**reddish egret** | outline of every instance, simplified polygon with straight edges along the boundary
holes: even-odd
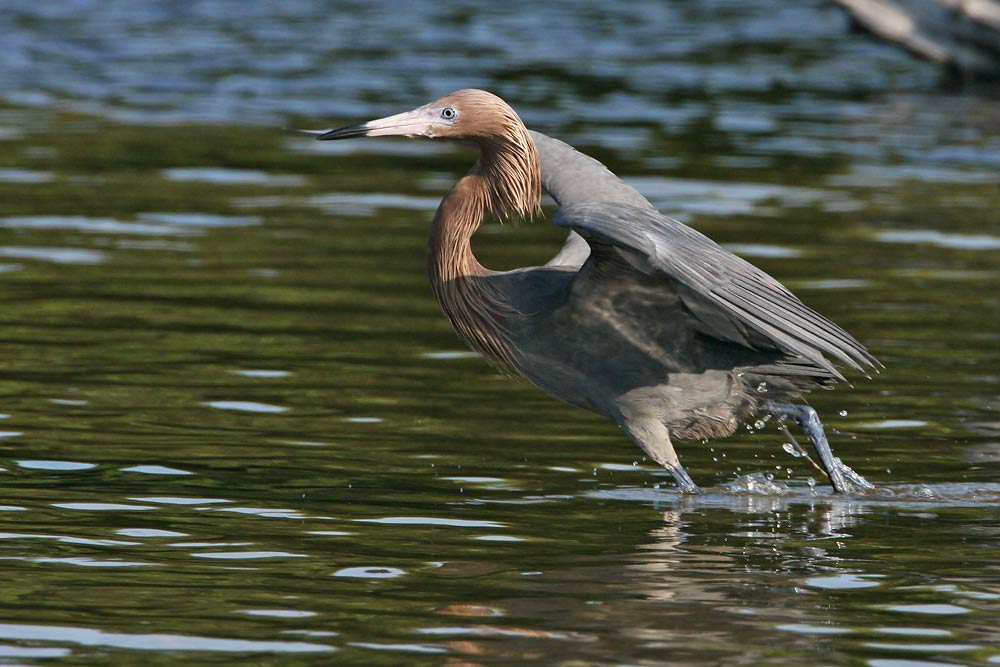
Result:
[[[461,90],[408,112],[344,128],[310,132],[323,141],[375,135],[463,140],[479,147],[479,160],[443,199],[432,221],[429,249],[429,278],[438,303],[460,336],[494,365],[522,376],[557,399],[611,418],[644,452],[668,470],[684,493],[700,491],[679,461],[671,440],[701,440],[729,435],[749,416],[762,413],[795,420],[808,435],[836,492],[872,486],[832,454],[816,412],[811,407],[777,402],[844,379],[827,356],[859,371],[878,363],[858,341],[807,307],[776,280],[689,227],[658,213],[647,200],[597,161],[550,137],[528,131],[514,110],[496,95],[480,90]],[[527,218],[539,212],[542,185],[559,204],[553,222],[571,230],[565,247],[545,266],[496,273],[481,266],[471,250],[471,238],[486,218]]]

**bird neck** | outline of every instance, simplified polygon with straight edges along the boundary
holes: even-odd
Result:
[[[436,287],[459,277],[482,274],[488,272],[474,256],[471,246],[471,239],[486,217],[488,209],[488,193],[484,178],[474,171],[460,179],[441,203],[433,219],[429,247],[429,272],[432,285]]]
[[[526,144],[507,148],[490,144],[482,145],[480,159],[469,173],[457,182],[438,208],[432,226],[429,247],[429,277],[437,301],[457,332],[489,361],[509,370],[514,370],[514,358],[505,333],[507,320],[515,311],[504,294],[488,279],[493,273],[478,262],[471,248],[472,236],[488,216],[499,218],[525,217],[540,208],[540,172],[537,152],[525,130]]]
[[[540,161],[533,141],[522,124],[517,126],[503,141],[485,140],[480,142],[480,158],[470,172],[457,183],[441,202],[433,221],[430,242],[430,276],[432,283],[442,283],[461,276],[485,274],[489,272],[476,260],[471,248],[471,238],[488,216],[502,220],[527,218],[540,211],[541,189]]]

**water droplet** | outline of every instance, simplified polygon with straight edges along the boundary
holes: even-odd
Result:
[[[754,426],[756,430],[761,430],[765,427],[766,423],[762,420],[758,420],[754,422]]]
[[[787,442],[782,445],[782,449],[787,453],[791,455],[796,458],[801,456],[800,452],[790,443]]]
[[[807,485],[812,489],[815,489],[816,485],[816,481],[813,477],[808,477],[806,480]]]
[[[838,414],[843,417],[849,416],[848,415],[848,411],[846,410],[840,410]]]
[[[756,388],[759,393],[766,393],[768,389],[767,386],[766,382],[762,382],[758,384],[757,388]]]

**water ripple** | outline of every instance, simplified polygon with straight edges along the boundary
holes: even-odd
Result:
[[[279,413],[286,412],[289,408],[283,406],[247,401],[212,401],[203,403],[204,406],[222,410],[227,410],[245,412],[268,413]]]
[[[161,496],[153,496],[149,497],[131,497],[129,500],[171,505],[204,505],[226,503],[230,503],[234,501],[224,499],[214,498],[209,498]]]
[[[873,659],[866,662],[869,667],[955,667],[954,663],[946,663],[934,661],[928,661],[908,659]]]
[[[394,578],[406,575],[405,571],[397,568],[389,567],[384,567],[370,566],[368,567],[354,567],[344,568],[335,572],[332,576],[352,578],[377,579]]]
[[[175,181],[188,181],[201,182],[222,185],[250,185],[284,187],[302,185],[305,181],[304,177],[296,175],[278,175],[256,170],[223,168],[219,167],[181,167],[164,169],[161,173],[165,179]]]
[[[474,540],[492,542],[521,542],[526,541],[522,538],[508,535],[482,535],[473,537]]]
[[[53,174],[49,172],[17,168],[0,168],[0,183],[34,184],[51,182],[53,179]],[[3,128],[0,128],[0,139],[2,139],[2,134]]]
[[[197,509],[208,511],[233,513],[247,515],[258,516],[268,518],[304,519],[308,517],[299,511],[294,509],[266,508],[250,507],[223,507],[219,508],[207,507]]]
[[[836,635],[849,634],[854,632],[852,629],[830,625],[821,625],[802,623],[794,623],[792,624],[784,624],[776,626],[776,629],[798,634],[815,635]]]
[[[213,559],[238,560],[249,560],[279,558],[304,558],[309,556],[302,554],[298,554],[281,551],[234,551],[232,552],[211,552],[191,553],[193,557]]]
[[[759,244],[747,243],[732,243],[730,244],[725,244],[724,247],[737,254],[749,257],[757,257],[781,259],[801,257],[804,253],[800,250],[778,245]]]
[[[236,228],[261,224],[261,218],[254,216],[239,216],[198,213],[156,212],[140,213],[138,219],[184,228]]]
[[[389,193],[332,193],[324,195],[319,195],[308,198],[305,203],[332,214],[343,215],[347,207],[356,215],[374,215],[379,209],[399,209],[432,212],[436,210],[440,203],[440,197],[422,197]]]
[[[256,616],[272,618],[284,618],[293,619],[313,617],[319,615],[315,612],[302,610],[272,609],[251,609],[249,610],[240,610],[237,612],[251,616]]]
[[[138,505],[116,503],[94,502],[71,502],[67,503],[52,503],[52,506],[65,509],[88,511],[137,511],[152,510],[156,509],[155,507]]]
[[[811,587],[832,590],[845,590],[871,588],[880,586],[880,582],[870,580],[881,577],[878,575],[869,574],[863,575],[845,573],[836,575],[817,577],[812,577],[805,580],[805,584]]]
[[[270,652],[288,653],[325,652],[336,650],[333,646],[304,642],[258,641],[171,634],[133,634],[105,632],[93,629],[69,626],[31,625],[23,624],[0,624],[0,638],[23,641],[47,641],[148,651],[194,651],[247,653]]]
[[[115,530],[116,534],[129,537],[144,538],[153,538],[160,537],[169,538],[186,536],[188,534],[180,532],[168,530],[148,528],[127,528]]]
[[[377,519],[355,519],[356,522],[396,525],[424,525],[458,527],[502,528],[506,526],[501,523],[493,521],[458,519],[439,518],[431,517],[386,517]]]
[[[107,218],[91,218],[79,216],[38,215],[40,216],[24,216],[0,218],[0,227],[10,229],[41,230],[68,230],[99,234],[157,235],[191,234],[192,230],[161,224],[155,224],[128,222]]]
[[[429,644],[387,643],[353,642],[349,642],[348,646],[380,651],[396,651],[425,654],[440,654],[449,653],[449,650],[444,646]]]
[[[54,471],[71,471],[92,469],[98,466],[97,464],[81,462],[64,461],[26,460],[15,461],[20,467],[28,469],[38,469]]]
[[[480,356],[477,352],[471,351],[463,350],[461,351],[452,351],[430,352],[424,353],[420,355],[421,358],[435,360],[444,360],[465,359],[476,358]]]
[[[53,658],[64,657],[71,654],[71,650],[63,648],[39,648],[21,647],[6,645],[0,645],[0,657],[11,658]]]
[[[864,646],[877,649],[897,651],[932,652],[963,652],[982,649],[982,647],[976,645],[964,644],[921,644],[908,642],[904,644],[899,643],[877,642],[865,642]]]
[[[871,631],[883,634],[908,636],[927,637],[942,637],[951,636],[953,633],[949,630],[937,628],[901,627],[874,627]]]
[[[141,544],[136,542],[117,540],[78,538],[80,537],[43,534],[21,533],[0,533],[0,539],[34,539],[53,540],[63,543],[84,545],[91,546],[129,546]]]
[[[106,260],[107,255],[100,251],[75,248],[6,246],[0,248],[0,257],[7,257],[30,260],[45,261],[60,264],[81,264],[85,265],[100,264]]]
[[[139,465],[121,469],[122,472],[130,472],[154,475],[191,475],[191,472],[175,468],[157,465]]]
[[[15,560],[43,564],[65,564],[86,567],[109,568],[145,567],[152,566],[157,566],[160,564],[155,563],[135,561],[127,561],[111,559],[98,559],[86,557],[0,557],[0,560]]]
[[[850,196],[843,192],[801,187],[785,186],[773,184],[685,179],[653,176],[629,177],[626,181],[641,192],[659,208],[666,211],[683,211],[721,215],[762,212],[759,208],[771,201],[779,202],[786,206],[806,206],[816,203],[833,201],[842,202],[850,200]]]
[[[952,233],[946,233],[933,230],[892,230],[880,232],[876,236],[877,240],[888,243],[917,244],[928,244],[943,248],[963,250],[993,250],[1000,249],[1000,237],[988,235],[972,235]]]
[[[957,615],[969,613],[969,609],[955,605],[947,604],[907,604],[903,605],[890,605],[885,607],[887,610],[896,612],[939,616],[950,615]]]
[[[291,375],[290,371],[276,370],[252,369],[246,369],[244,370],[232,370],[228,371],[230,374],[235,375],[252,378],[283,378]]]

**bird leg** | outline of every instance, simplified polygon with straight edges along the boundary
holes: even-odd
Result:
[[[669,431],[663,423],[654,418],[643,417],[621,421],[621,427],[626,433],[645,453],[671,473],[680,491],[684,493],[699,494],[701,490],[682,466],[670,440]]]
[[[856,487],[863,489],[874,489],[875,487],[862,476],[833,455],[817,412],[811,406],[787,404],[767,401],[760,407],[777,418],[791,418],[800,426],[810,439],[818,455],[823,468],[836,492],[845,493]]]

